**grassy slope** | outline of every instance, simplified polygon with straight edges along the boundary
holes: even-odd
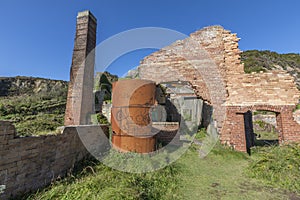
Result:
[[[179,199],[175,191],[177,190],[177,166],[172,165],[156,172],[144,174],[132,174],[118,171],[109,168],[100,163],[94,164],[89,163],[88,167],[86,167],[81,171],[75,175],[70,176],[63,180],[56,182],[49,188],[23,199],[34,199],[38,200],[47,199],[59,199],[63,200],[84,199],[125,199]]]
[[[284,190],[282,185],[272,183],[270,184],[263,179],[251,175],[251,169],[258,159],[266,159],[258,153],[253,157],[225,148],[218,144],[208,156],[203,159],[198,157],[197,146],[193,145],[180,159],[170,166],[166,168],[153,173],[141,174],[131,174],[117,171],[108,168],[99,163],[91,167],[87,167],[76,175],[70,176],[66,179],[56,182],[50,187],[27,198],[28,199],[71,199],[160,199],[185,199],[189,200],[208,199],[226,199],[230,200],[249,199],[295,199],[300,198],[295,193]],[[291,177],[291,180],[297,181],[297,179]],[[249,172],[252,178],[249,177]]]
[[[180,176],[181,180],[180,183],[180,194],[184,197],[182,198],[191,200],[195,199],[226,199],[230,200],[249,199],[289,199],[290,194],[287,193],[283,190],[268,186],[254,178],[248,178],[246,171],[247,168],[251,159],[244,154],[221,148],[217,146],[206,158],[202,159],[198,157],[196,151],[190,151],[177,162],[182,164],[184,171]]]

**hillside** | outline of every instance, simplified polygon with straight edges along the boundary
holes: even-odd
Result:
[[[18,135],[33,135],[42,134],[46,132],[53,131],[58,127],[63,125],[64,115],[66,103],[67,91],[68,83],[65,81],[53,80],[40,78],[26,77],[8,77],[10,78],[0,77],[0,119],[14,122]]]
[[[18,76],[16,77],[0,77],[0,97],[14,96],[29,95],[37,95],[45,93],[49,93],[62,90],[67,88],[68,84],[66,81],[56,80],[46,79],[42,78],[26,77],[22,76]]]
[[[248,50],[250,51],[244,51],[241,55],[241,60],[244,64],[246,73],[256,72],[263,71],[276,70],[274,69],[281,70],[285,70],[295,78],[298,89],[300,89],[300,54],[291,53],[287,54],[279,54],[275,52],[269,51]]]
[[[18,135],[24,136],[45,134],[49,132],[55,132],[56,128],[63,125],[64,121],[64,116],[66,104],[68,85],[68,81],[54,80],[40,78],[17,76],[19,77],[0,77],[0,120],[8,120],[13,122],[16,127]],[[105,85],[103,86],[110,85],[111,87],[111,82],[116,81],[118,77],[107,72],[103,72],[102,79],[95,79],[96,86]]]

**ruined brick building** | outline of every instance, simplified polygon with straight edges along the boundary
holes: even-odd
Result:
[[[251,121],[247,120],[247,112],[256,110],[271,111],[276,113],[277,128],[279,133],[279,143],[294,141],[300,141],[300,126],[293,118],[293,111],[299,100],[299,93],[294,82],[294,78],[284,71],[274,71],[266,73],[259,73],[245,74],[243,65],[240,61],[240,51],[238,47],[239,38],[234,34],[220,26],[211,26],[195,32],[185,39],[174,43],[150,55],[143,60],[138,68],[139,72],[140,78],[152,80],[159,82],[182,80],[189,81],[195,90],[195,93],[209,104],[213,106],[214,110],[213,117],[216,121],[220,136],[221,142],[229,145],[240,151],[247,151],[246,142],[247,124],[252,126]]]
[[[283,71],[274,71],[266,73],[245,74],[243,66],[240,61],[240,51],[238,47],[238,38],[233,34],[219,26],[212,26],[193,33],[188,38],[174,43],[150,55],[144,59],[138,69],[140,78],[151,80],[157,83],[177,81],[183,81],[189,83],[193,88],[197,96],[213,107],[213,118],[219,131],[221,142],[232,146],[238,151],[247,151],[246,138],[247,134],[251,128],[251,118],[248,111],[261,110],[276,112],[276,120],[280,143],[287,142],[300,142],[300,125],[294,120],[293,112],[299,99],[299,93],[292,77]],[[96,19],[89,11],[79,12],[77,19],[77,26],[70,78],[67,107],[65,115],[65,126],[59,135],[47,135],[36,137],[17,137],[15,128],[11,122],[0,121],[0,199],[10,199],[30,191],[34,191],[49,184],[58,177],[63,177],[73,168],[76,163],[89,154],[83,142],[85,137],[91,137],[90,133],[104,131],[108,136],[108,126],[102,125],[90,125],[89,114],[93,113],[94,50],[96,43]],[[78,134],[79,129],[83,132],[88,134]],[[97,142],[98,146],[106,146]]]
[[[277,126],[279,134],[279,143],[291,141],[300,141],[300,125],[293,118],[293,111],[299,99],[299,92],[296,87],[293,77],[283,71],[275,71],[264,73],[245,74],[243,65],[240,61],[240,51],[238,47],[239,38],[234,34],[220,26],[211,26],[195,32],[191,34],[188,38],[176,42],[148,56],[142,60],[138,69],[139,78],[155,81],[157,84],[170,81],[184,81],[189,82],[196,95],[202,99],[209,105],[213,107],[213,118],[220,135],[221,142],[229,145],[240,151],[246,151],[249,147],[246,146],[247,128],[251,121],[247,115],[248,111],[261,110],[276,112]],[[65,125],[80,125],[89,123],[85,117],[87,113],[92,112],[92,108],[88,106],[93,104],[91,96],[92,90],[92,79],[94,71],[94,62],[83,62],[87,55],[95,45],[95,34],[96,20],[88,11],[83,18],[79,16],[77,23],[77,27],[71,74],[71,81],[69,90],[68,101],[65,120]]]

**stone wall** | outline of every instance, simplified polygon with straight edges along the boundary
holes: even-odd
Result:
[[[111,112],[112,104],[110,103],[106,103],[102,105],[102,113],[107,119],[110,124],[111,122]]]
[[[77,132],[76,127],[65,127],[62,134],[54,135],[47,135],[36,137],[16,137],[15,127],[9,122],[4,121],[0,121],[0,199],[6,199],[32,191],[34,191],[49,184],[58,177],[62,177],[72,170],[74,164],[83,158],[89,154],[81,141]],[[108,127],[106,126],[101,127],[108,135]],[[94,127],[84,127],[89,129]]]
[[[293,113],[294,120],[300,125],[300,110],[299,109],[297,110]]]
[[[274,114],[255,114],[257,115],[253,115],[253,122],[258,121],[262,121],[266,123],[266,124],[270,124],[272,126],[276,127],[277,123],[276,125],[276,115]]]

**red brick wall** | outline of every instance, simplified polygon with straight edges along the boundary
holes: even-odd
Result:
[[[246,152],[246,142],[244,124],[244,117],[242,113],[243,112],[240,112],[239,108],[231,107],[227,107],[226,112],[226,119],[223,125],[220,136],[221,143],[226,144],[231,146],[235,149],[239,151],[243,151]]]
[[[294,120],[293,115],[293,111],[296,106],[286,106],[288,105],[280,106],[260,105],[258,106],[231,106],[227,107],[226,112],[226,119],[220,135],[220,139],[223,144],[227,144],[234,147],[237,150],[246,152],[246,145],[243,113],[247,112],[248,110],[252,111],[259,110],[271,111],[276,113],[277,129],[279,133],[278,138],[280,144],[284,143],[293,142],[300,142],[300,125]]]
[[[282,129],[282,140],[285,142],[300,142],[300,125],[294,120],[293,113],[295,106],[284,106],[281,113]]]

